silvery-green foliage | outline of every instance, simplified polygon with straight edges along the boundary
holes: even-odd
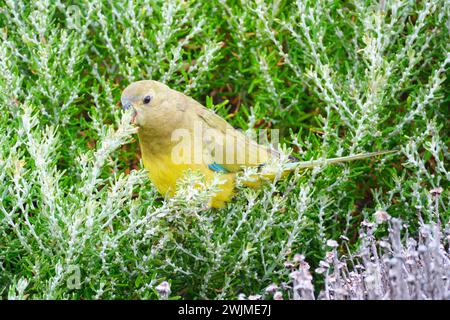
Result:
[[[216,0],[212,1],[152,0],[81,0],[71,4],[61,1],[0,0],[0,297],[12,299],[62,299],[164,298],[179,296],[193,298],[225,298],[262,291],[272,283],[279,283],[268,290],[276,300],[283,297],[283,288],[295,282],[292,298],[448,298],[448,283],[437,277],[448,264],[448,240],[443,240],[449,220],[448,159],[450,4],[445,0],[424,1],[398,0],[340,2],[333,0],[306,1]],[[127,113],[119,111],[120,92],[131,81],[150,78],[160,80],[210,106],[219,105],[217,112],[242,129],[279,128],[290,150],[304,160],[397,148],[397,155],[294,173],[287,180],[268,183],[260,191],[238,186],[234,201],[221,210],[206,210],[209,197],[218,187],[219,175],[211,186],[195,173],[187,173],[173,199],[165,200],[157,194],[139,160],[139,148]],[[380,212],[389,212],[392,243],[381,238],[388,233],[382,226],[372,230],[360,223],[384,218]],[[330,261],[319,259],[328,253],[330,259],[337,243],[346,243],[345,255],[361,256],[346,269],[342,252],[336,252]],[[410,278],[421,282],[432,281],[432,288],[411,289]],[[408,234],[399,245],[400,229],[394,218],[402,219]],[[439,262],[436,273],[428,274],[425,266]],[[414,269],[402,258],[416,254]],[[356,277],[349,288],[344,286],[343,277]],[[311,269],[291,270],[292,265],[312,265]],[[393,292],[391,272],[401,286]],[[315,273],[317,268],[328,274],[325,281]],[[372,291],[369,284],[379,280]],[[378,255],[379,262],[370,261]]]
[[[347,239],[342,239],[342,245],[346,250],[346,256],[338,253],[338,243],[333,240],[327,241],[329,250],[314,272],[317,278],[323,276],[324,285],[317,298],[321,300],[361,300],[365,299],[390,300],[450,300],[450,254],[447,248],[449,244],[448,231],[444,234],[439,223],[434,222],[427,224],[421,223],[418,239],[408,236],[402,240],[402,221],[395,218],[389,219],[389,236],[378,240],[373,235],[380,223],[364,222],[360,236],[361,244],[356,252],[348,251]],[[265,297],[280,300],[284,296],[289,299],[300,300],[315,300],[312,273],[309,265],[305,260],[303,255],[295,255],[299,257],[289,264],[293,269],[289,275],[290,281],[281,287],[276,284],[271,284],[265,291]]]

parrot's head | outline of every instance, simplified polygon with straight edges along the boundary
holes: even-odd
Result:
[[[144,130],[146,129],[154,131],[170,124],[171,118],[173,118],[175,110],[171,110],[171,104],[166,102],[170,100],[174,93],[175,92],[164,84],[153,80],[142,80],[130,84],[123,92],[121,98],[121,102],[124,109],[132,108],[134,112],[132,122]]]

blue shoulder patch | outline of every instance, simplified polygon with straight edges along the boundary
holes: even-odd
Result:
[[[229,171],[221,165],[216,163],[216,162],[213,163],[208,165],[209,169],[216,172],[228,173]]]

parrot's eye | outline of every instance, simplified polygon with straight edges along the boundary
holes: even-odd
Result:
[[[152,99],[151,96],[146,96],[145,98],[144,96],[143,102],[144,104],[148,104],[151,100]]]

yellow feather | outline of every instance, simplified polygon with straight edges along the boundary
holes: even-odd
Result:
[[[144,148],[142,154],[144,167],[148,170],[150,179],[153,183],[161,195],[168,196],[173,196],[176,190],[178,180],[183,177],[183,176],[188,169],[199,172],[204,176],[206,181],[211,183],[215,177],[214,172],[209,169],[206,165],[184,164],[175,164],[172,160],[171,154],[159,155],[149,154]],[[225,203],[230,201],[234,194],[235,180],[235,174],[231,173],[222,174],[221,178],[224,182],[219,185],[220,191],[213,196],[209,205],[214,208],[219,208],[224,207]]]

